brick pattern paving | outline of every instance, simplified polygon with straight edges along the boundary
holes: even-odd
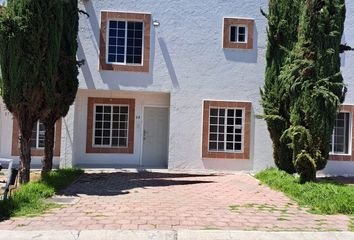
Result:
[[[68,205],[60,209],[54,209],[44,215],[28,218],[13,218],[0,223],[0,229],[35,230],[79,230],[90,229],[133,230],[137,229],[141,230],[158,229],[162,230],[195,229],[273,230],[329,231],[340,230],[347,231],[349,218],[341,215],[332,216],[314,215],[307,213],[305,209],[300,209],[297,205],[282,194],[261,185],[251,176],[244,174],[208,174],[203,175],[174,173],[139,173],[118,172],[114,173],[92,173],[84,175],[63,193],[67,196],[77,196],[80,200],[72,205]]]

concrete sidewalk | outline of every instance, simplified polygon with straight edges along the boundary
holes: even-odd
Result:
[[[354,239],[354,232],[273,232],[251,231],[234,231],[212,230],[196,230],[146,231],[124,231],[102,230],[65,231],[14,231],[2,230],[0,233],[0,240],[27,240],[31,239],[40,240],[117,240],[244,240],[294,240],[350,240]]]

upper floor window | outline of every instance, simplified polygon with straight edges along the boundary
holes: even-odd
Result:
[[[151,14],[139,13],[113,12],[101,11],[101,27],[100,50],[100,69],[103,70],[140,72],[149,72],[150,46],[150,38],[151,18]]]
[[[110,20],[109,23],[109,39],[107,48],[108,56],[107,63],[130,64],[137,64],[141,65],[143,58],[143,22],[130,21]]]
[[[350,122],[351,114],[348,112],[341,112],[339,113],[338,113],[336,118],[335,125],[332,137],[331,146],[331,153],[334,154],[349,154],[350,139],[351,135],[350,133],[351,131],[351,126]]]
[[[253,19],[231,18],[224,18],[224,29],[223,36],[224,34],[223,44],[223,48],[236,49],[253,49],[254,22],[254,20]]]
[[[234,26],[231,26],[230,29],[230,41],[236,43],[247,43],[247,26],[243,25],[238,25]]]

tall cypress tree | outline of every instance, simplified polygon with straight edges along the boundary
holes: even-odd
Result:
[[[340,71],[340,45],[344,27],[345,15],[345,0],[299,0],[299,8],[288,15],[286,19],[298,18],[296,39],[291,49],[284,49],[286,56],[279,65],[279,71],[276,76],[271,74],[266,76],[265,90],[262,96],[263,103],[269,130],[277,133],[276,140],[279,145],[277,150],[292,154],[279,161],[291,163],[299,174],[301,182],[312,181],[316,179],[316,171],[323,169],[326,165],[329,154],[330,138],[334,127],[335,117],[339,107],[345,96],[345,89]],[[269,114],[267,106],[283,106],[287,106],[287,115],[275,114]],[[281,130],[277,129],[272,119],[283,119],[288,125]],[[280,97],[275,99],[268,96],[274,92]],[[274,77],[278,80],[276,85],[269,84]],[[268,61],[267,71],[273,67]]]
[[[6,8],[0,10],[0,63],[2,75],[1,86],[1,93],[7,108],[18,121],[20,133],[20,171],[19,180],[21,184],[28,182],[30,178],[31,148],[30,140],[33,126],[40,117],[47,115],[43,103],[54,105],[54,93],[55,84],[54,77],[59,59],[59,51],[62,29],[62,6],[61,1],[35,0],[9,0]]]
[[[273,157],[276,165],[281,169],[290,173],[294,173],[295,169],[291,159],[292,153],[290,149],[284,144],[280,142],[281,135],[290,125],[290,99],[285,93],[279,76],[281,71],[285,64],[285,61],[298,39],[298,28],[299,19],[298,14],[301,2],[300,0],[295,0],[291,1],[285,0],[269,0],[269,12],[266,16],[268,21],[268,27],[267,32],[268,38],[266,58],[267,64],[265,76],[266,79],[264,87],[261,91],[262,101],[265,117],[273,144]]]
[[[53,105],[47,105],[49,114],[44,118],[42,120],[45,126],[46,131],[45,134],[45,147],[44,156],[42,160],[42,176],[52,170],[53,160],[54,135],[55,129],[55,122],[61,117],[65,116],[74,100],[78,89],[78,63],[76,60],[76,54],[78,46],[77,40],[79,19],[78,0],[69,0],[67,1],[63,1],[63,26],[64,30],[61,37],[60,50],[60,58],[57,72],[55,76],[55,91],[54,96],[55,101]]]

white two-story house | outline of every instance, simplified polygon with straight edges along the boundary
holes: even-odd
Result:
[[[108,167],[238,170],[259,170],[273,165],[271,141],[264,120],[255,117],[263,112],[260,102],[260,90],[264,82],[267,22],[260,9],[267,10],[267,0],[208,0],[202,1],[180,0],[82,0],[79,7],[90,15],[80,15],[80,26],[78,59],[84,59],[85,63],[80,70],[80,85],[75,102],[67,116],[56,124],[55,163],[64,167],[74,166],[99,168]],[[342,71],[349,90],[342,111],[338,116],[333,137],[332,154],[325,172],[333,174],[354,174],[354,147],[352,143],[353,134],[354,92],[354,53],[347,52],[342,55]],[[18,126],[2,103],[0,115],[0,156],[18,159]],[[38,122],[33,131],[33,163],[38,164],[43,151],[44,127]],[[354,1],[347,1],[347,18],[343,42],[354,46]]]

